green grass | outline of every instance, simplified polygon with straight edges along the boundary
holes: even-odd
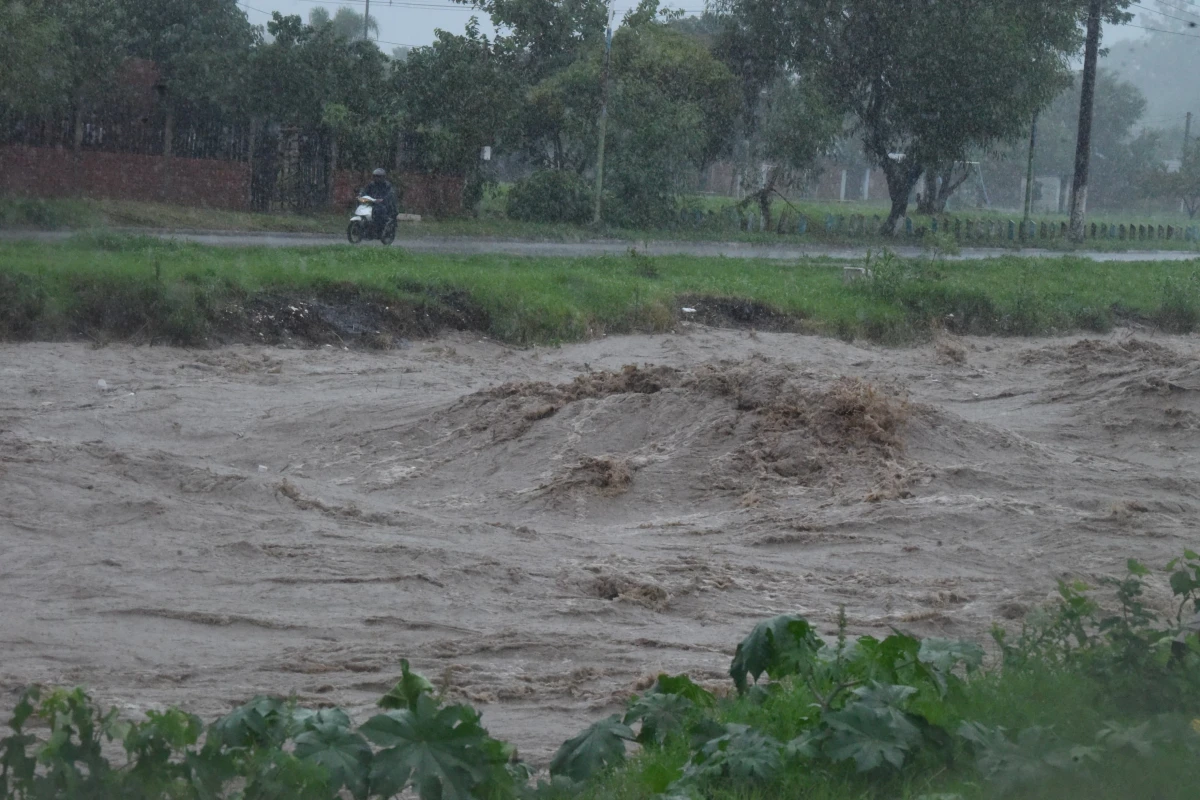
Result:
[[[0,198],[0,229],[78,230],[127,227],[187,230],[219,230],[257,232],[336,233],[344,229],[348,215],[325,212],[317,214],[263,214],[143,202],[77,199]]]
[[[737,205],[732,198],[701,196],[684,201],[689,205],[719,215],[697,228],[688,223],[656,230],[645,230],[523,222],[507,219],[503,212],[503,192],[485,197],[477,217],[430,219],[401,226],[400,238],[455,236],[572,242],[607,239],[634,243],[665,240],[737,242],[759,244],[789,244],[810,243],[831,246],[882,246],[920,243],[918,239],[882,237],[872,231],[876,217],[886,218],[887,206],[856,202],[842,203],[776,200],[773,204],[773,219],[786,212],[793,221],[800,212],[810,220],[804,235],[741,230],[738,224],[720,217],[720,211]],[[179,230],[222,230],[248,232],[282,232],[342,235],[349,213],[327,212],[312,214],[263,214],[119,201],[0,198],[0,228],[29,228],[51,230],[122,228],[165,228]],[[1141,250],[1200,250],[1200,241],[1125,240],[1089,239],[1085,249],[1106,251]],[[1180,226],[1189,224],[1185,214],[1099,213],[1089,221],[1110,224],[1149,223]],[[867,219],[864,231],[825,230],[825,221],[828,216],[847,219],[860,214]],[[1022,243],[1001,238],[962,240],[961,245],[1020,249]],[[972,211],[949,215],[961,219],[1020,220],[998,212]],[[1029,246],[1068,252],[1076,247],[1060,238],[1031,241]],[[1061,214],[1033,218],[1056,226],[1066,219]],[[930,228],[930,219],[913,213],[915,228]]]
[[[1070,257],[1037,259],[1006,257],[974,262],[907,261],[889,257],[872,261],[873,281],[845,286],[841,264],[814,259],[796,263],[717,258],[610,256],[577,259],[409,254],[398,248],[217,248],[110,234],[84,234],[62,244],[18,242],[0,243],[0,339],[63,338],[87,330],[106,330],[119,338],[147,330],[155,340],[197,343],[223,328],[221,312],[264,292],[298,297],[356,296],[437,309],[450,303],[471,317],[470,326],[498,339],[519,344],[581,340],[607,333],[666,330],[674,325],[685,302],[721,318],[710,298],[746,299],[783,318],[772,321],[760,314],[745,321],[752,324],[897,343],[927,336],[932,324],[967,333],[1020,335],[1087,330],[1104,331],[1130,317],[1177,332],[1200,327],[1200,280],[1195,262],[1098,263]]]

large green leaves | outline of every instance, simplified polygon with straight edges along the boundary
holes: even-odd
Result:
[[[686,675],[672,676],[660,673],[649,693],[675,695],[685,698],[701,708],[710,708],[715,706],[716,700],[712,693],[695,683]]]
[[[224,746],[236,748],[279,746],[288,737],[292,724],[292,718],[286,702],[277,698],[258,696],[212,724],[210,730]]]
[[[394,709],[415,708],[417,698],[422,694],[432,694],[434,690],[433,684],[421,674],[411,671],[407,660],[401,659],[402,677],[393,688],[378,701],[378,706],[387,709]]]
[[[633,699],[623,721],[625,725],[640,724],[636,740],[641,744],[655,743],[662,744],[668,737],[683,730],[692,716],[700,709],[707,709],[715,706],[716,700],[714,696],[685,675],[672,676],[660,674],[651,688],[645,695]]]
[[[319,764],[329,772],[331,788],[346,787],[355,798],[366,798],[367,782],[372,756],[371,750],[363,736],[350,730],[347,726],[336,722],[315,722],[295,739],[294,755],[301,760]]]
[[[818,650],[825,645],[810,623],[800,616],[782,615],[758,624],[738,646],[730,668],[730,674],[739,692],[744,693],[748,688],[747,676],[756,682],[763,673],[774,679],[797,673],[812,663]]]
[[[642,744],[654,743],[661,744],[670,736],[683,730],[685,726],[687,718],[696,708],[694,703],[681,695],[650,693],[634,701],[625,715],[623,721],[626,726],[641,722],[636,741]]]
[[[580,734],[564,743],[557,751],[550,765],[550,774],[564,776],[576,781],[582,781],[601,770],[624,761],[626,742],[635,738],[633,731],[621,719],[620,715],[613,715],[592,725]]]
[[[421,692],[417,697],[413,708],[396,710],[374,716],[359,729],[372,742],[382,748],[373,759],[370,774],[372,792],[387,797],[400,792],[409,782],[423,800],[467,800],[475,796],[477,790],[500,774],[508,753],[502,745],[491,739],[479,723],[479,715],[471,708],[459,705],[439,707],[434,699]]]
[[[969,671],[974,671],[982,665],[984,654],[983,648],[978,643],[962,640],[955,640],[931,637],[922,640],[918,653],[918,660],[933,667],[943,674],[948,674],[961,663]]]
[[[740,782],[769,781],[777,775],[782,764],[784,747],[779,741],[746,725],[727,724],[723,735],[710,740],[694,753],[676,787],[700,786],[722,778]]]
[[[830,758],[837,761],[853,759],[859,772],[870,771],[887,763],[898,769],[902,766],[908,751],[921,741],[920,731],[897,709],[875,698],[852,703],[841,711],[826,714],[824,719],[832,731],[825,749]]]

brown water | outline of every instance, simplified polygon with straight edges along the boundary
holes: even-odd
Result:
[[[23,682],[81,683],[130,712],[172,703],[212,717],[257,693],[294,693],[304,703],[343,705],[361,719],[397,676],[401,657],[483,710],[485,725],[536,761],[659,671],[684,671],[720,689],[734,645],[758,619],[785,612],[805,613],[829,631],[842,604],[855,632],[886,634],[892,625],[923,634],[982,637],[994,620],[1015,622],[1052,591],[1057,577],[1118,574],[1129,556],[1160,566],[1196,539],[1200,383],[1197,339],[1173,337],[1033,340],[943,339],[933,346],[895,351],[791,334],[756,334],[685,326],[678,334],[608,338],[569,347],[516,350],[464,335],[384,353],[235,347],[212,351],[52,344],[0,346],[0,713]],[[1157,585],[1150,601],[1165,608],[1168,590]]]

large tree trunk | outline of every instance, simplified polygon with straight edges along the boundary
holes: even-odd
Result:
[[[761,229],[765,231],[769,230],[772,224],[771,215],[771,197],[774,193],[779,176],[779,170],[776,166],[769,170],[767,179],[763,187],[749,194],[739,203],[739,207],[743,209],[753,203],[758,204],[763,223]]]
[[[326,198],[327,204],[331,207],[336,206],[338,199],[335,194],[339,155],[338,141],[336,133],[331,132],[329,143],[329,165],[326,177]]]
[[[924,186],[922,191],[918,196],[918,212],[922,214],[931,215],[939,213],[936,209],[938,190],[938,175],[937,171],[933,169],[928,169],[924,175]]]
[[[955,170],[956,162],[952,162],[928,169],[925,174],[925,187],[918,206],[918,211],[923,214],[935,215],[944,213],[948,201],[969,177],[971,168],[965,164],[961,175],[955,176]]]
[[[886,156],[882,167],[886,178],[891,207],[889,214],[879,231],[883,235],[895,235],[899,221],[906,216],[910,197],[913,189],[924,171],[920,164],[910,164],[904,161],[896,162]]]
[[[74,110],[74,116],[73,147],[76,152],[81,151],[84,138],[84,130],[82,101],[77,101]]]
[[[174,127],[175,119],[173,109],[168,105],[166,112],[164,124],[163,156],[169,158],[173,155],[173,149]]]

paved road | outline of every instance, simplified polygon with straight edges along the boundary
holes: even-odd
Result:
[[[470,237],[427,237],[397,239],[395,246],[410,252],[472,255],[477,254],[503,254],[527,256],[577,257],[627,253],[631,246],[648,255],[688,255],[714,257],[796,260],[803,258],[824,258],[861,261],[869,253],[868,248],[786,244],[774,245],[710,242],[654,241],[635,243],[626,241],[600,240],[577,242],[552,242]],[[348,245],[344,237],[315,234],[156,231],[133,229],[124,232],[215,246],[252,246],[279,247]],[[1078,251],[1070,255],[1106,262],[1121,262],[1155,260],[1183,261],[1200,259],[1200,251],[1157,251],[1116,252]],[[1061,251],[1040,249],[964,248],[959,256],[948,257],[954,260],[976,260],[1008,255],[1022,257],[1053,257],[1067,255]],[[74,234],[68,232],[0,231],[0,240],[62,241]],[[925,251],[912,245],[889,248],[899,256],[914,257],[922,255]],[[380,246],[377,242],[358,246]]]

